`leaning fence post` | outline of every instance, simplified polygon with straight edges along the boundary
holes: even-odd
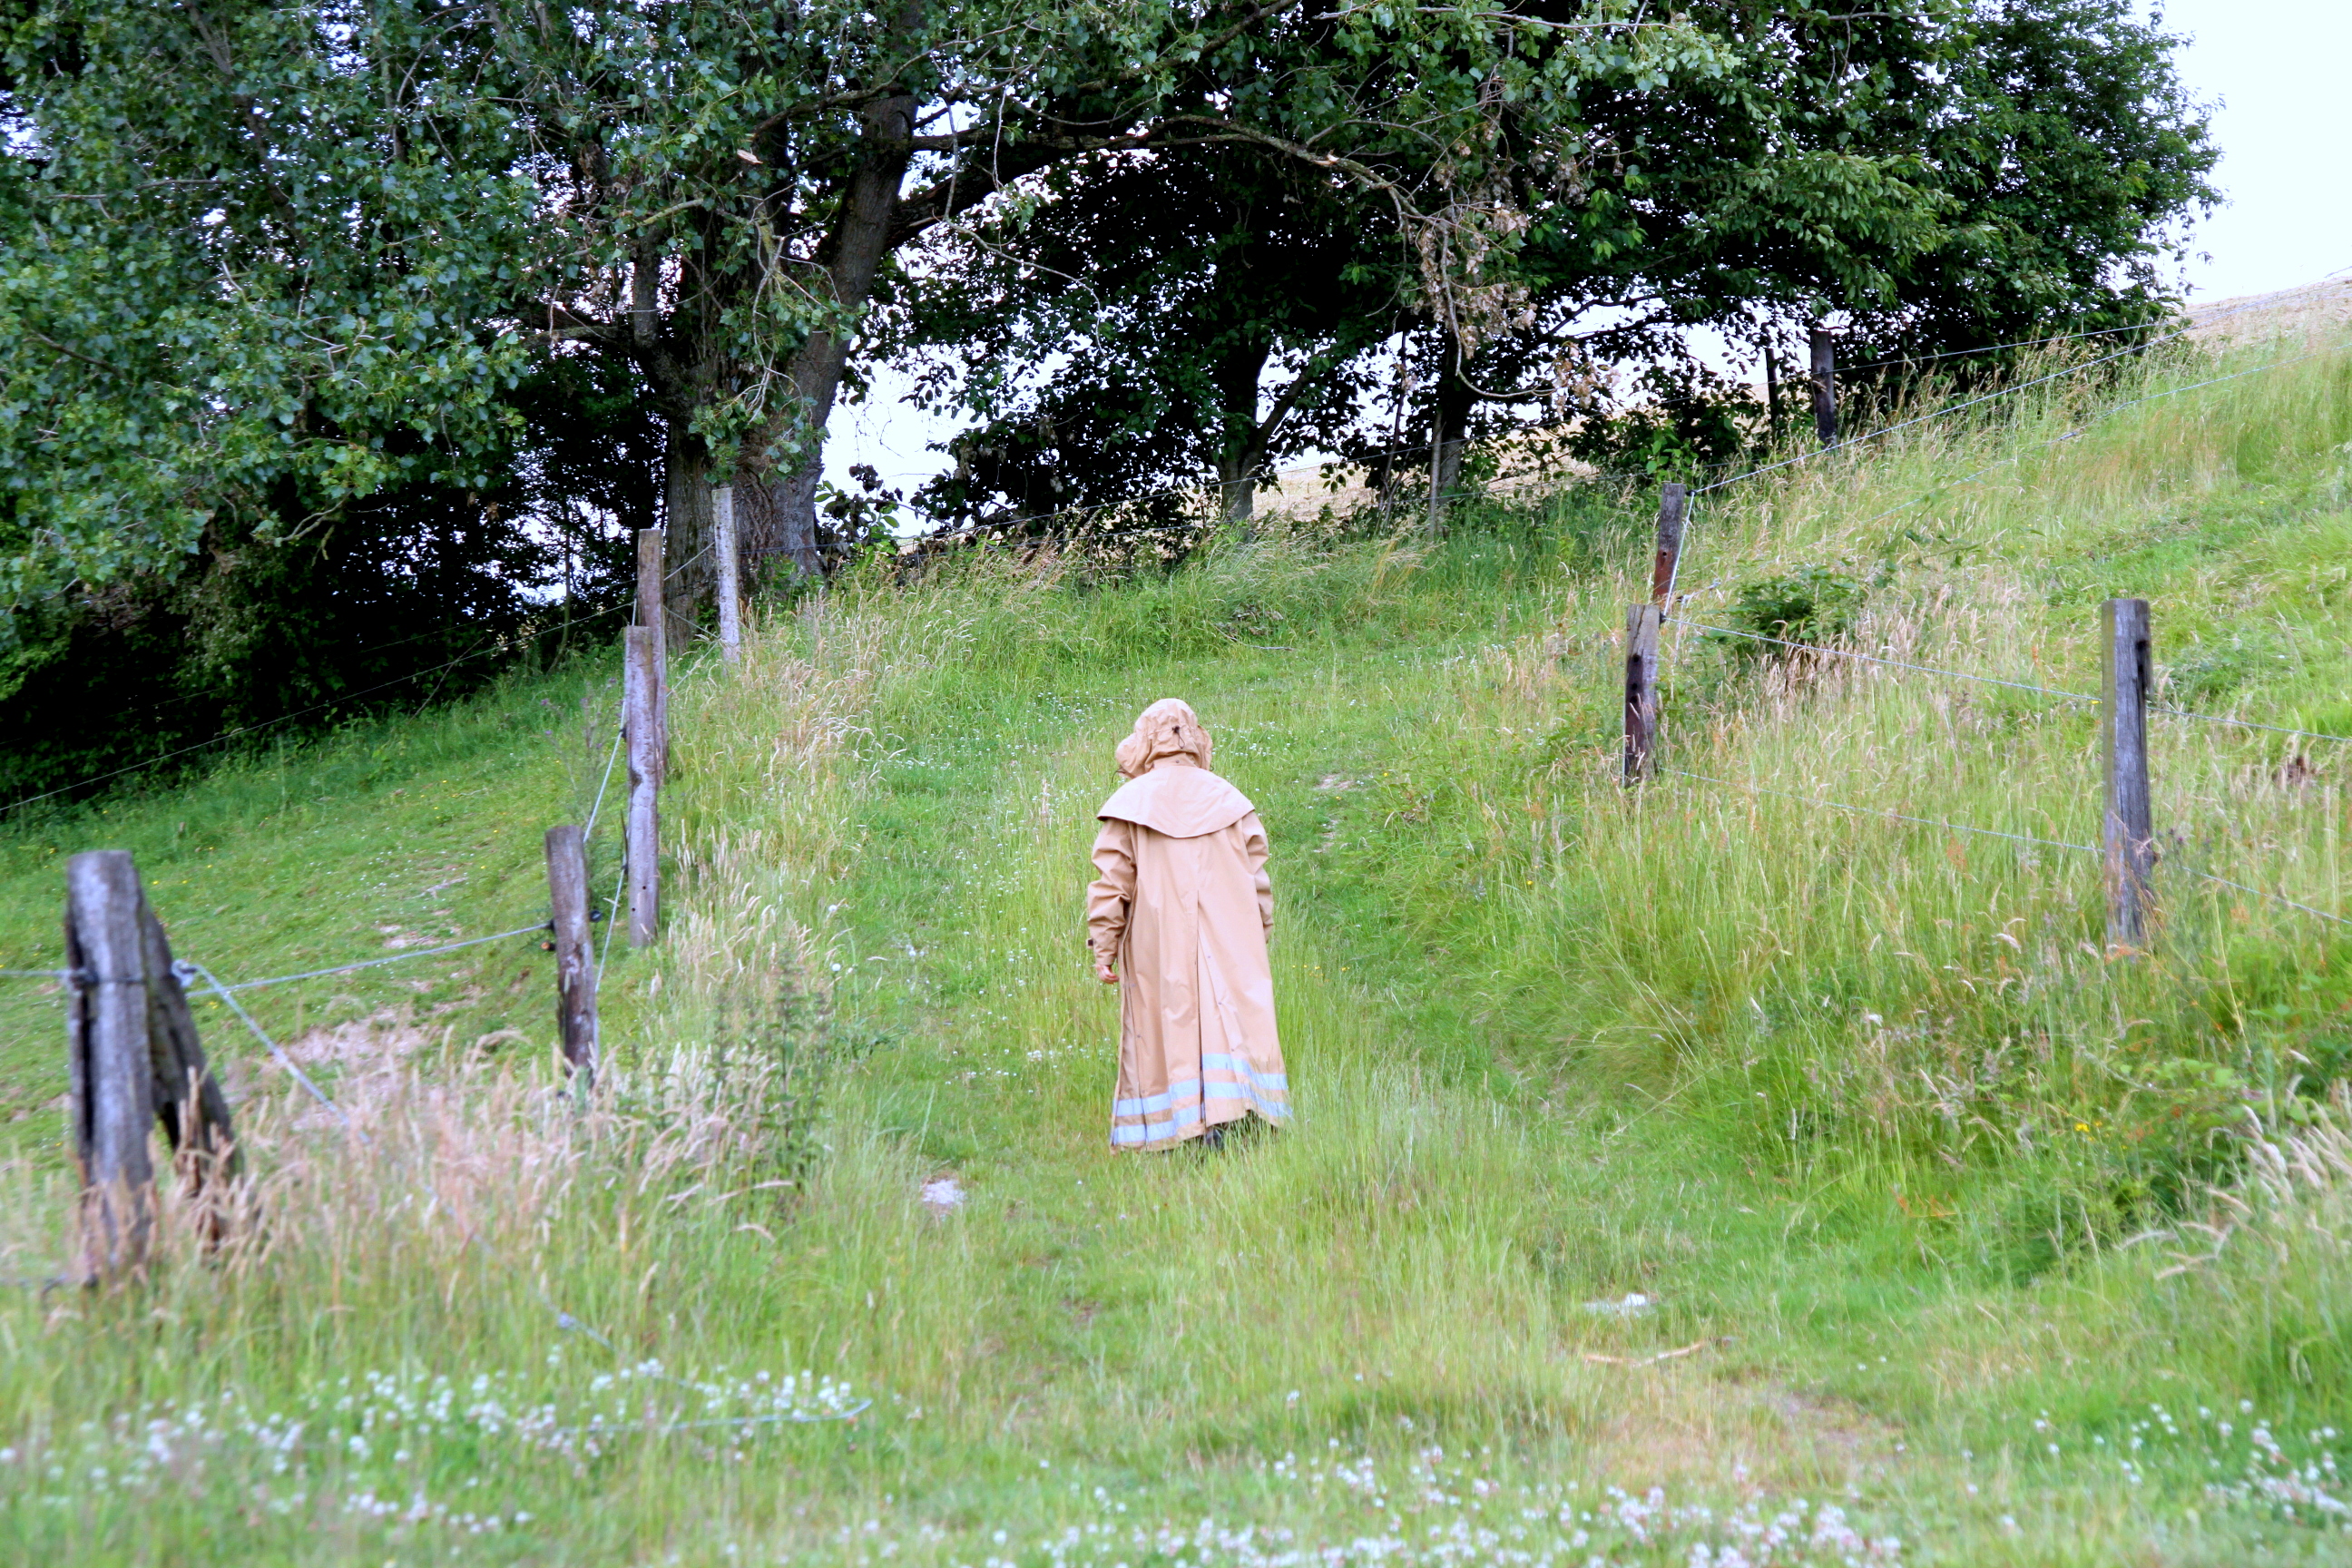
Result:
[[[629,765],[629,789],[625,826],[625,851],[629,895],[630,946],[644,947],[655,941],[658,931],[658,842],[656,797],[659,776],[657,726],[654,717],[657,676],[658,631],[635,626],[626,629],[624,696]]]
[[[713,492],[713,547],[716,559],[718,609],[718,632],[723,661],[730,665],[740,662],[740,569],[731,486],[719,486]]]
[[[1669,482],[1662,486],[1656,530],[1656,548],[1651,587],[1653,602],[1664,608],[1674,581],[1685,525],[1688,489],[1687,484]]]
[[[225,1238],[232,1217],[225,1185],[237,1175],[240,1163],[227,1098],[209,1067],[166,932],[141,890],[139,914],[147,994],[152,1107],[173,1149],[184,1194],[201,1201],[196,1225],[205,1245],[214,1246]]]
[[[650,721],[655,740],[657,776],[666,777],[668,748],[667,661],[668,618],[666,607],[665,535],[660,529],[639,530],[636,538],[636,623],[654,631],[654,681]]]
[[[1623,779],[1629,786],[1649,777],[1654,772],[1657,731],[1656,676],[1660,616],[1657,605],[1643,604],[1628,607],[1625,642]]]
[[[581,826],[565,825],[550,828],[544,836],[556,958],[559,1030],[563,1056],[572,1072],[592,1084],[597,1065],[599,1042],[585,837]]]
[[[2109,950],[2144,948],[2151,902],[2150,880],[2155,858],[2147,744],[2146,706],[2152,676],[2152,632],[2148,602],[2143,599],[2117,598],[2106,601],[2101,616],[2105,681],[2102,727],[2105,768],[2103,838]]]
[[[1835,384],[1834,340],[1827,329],[1817,326],[1809,329],[1812,403],[1817,437],[1823,447],[1836,447],[1838,438],[1837,404]]]
[[[145,1262],[154,1222],[153,1170],[147,1138],[153,1112],[148,994],[139,883],[131,856],[126,851],[89,851],[71,857],[67,870],[66,949],[74,985],[68,1026],[72,1131],[81,1183],[79,1214],[82,1274],[94,1280],[137,1268]]]

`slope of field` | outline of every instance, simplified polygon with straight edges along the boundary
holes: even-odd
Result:
[[[2352,1458],[2352,1150],[2326,1089],[2352,1058],[2352,972],[2333,914],[2343,914],[2344,748],[2316,738],[2168,717],[2155,727],[2164,922],[2147,955],[2104,952],[2096,840],[2095,709],[2095,610],[2111,593],[2151,599],[2168,705],[2331,735],[2352,734],[2352,351],[2295,339],[2067,382],[1700,500],[1669,647],[1668,774],[1631,795],[1615,782],[1617,630],[1647,574],[1645,498],[1585,491],[1458,519],[1445,541],[1262,537],[1160,579],[1088,586],[1049,560],[977,559],[916,585],[860,580],[767,612],[738,675],[690,660],[677,694],[677,773],[664,804],[679,895],[661,946],[609,957],[606,1082],[583,1104],[552,1071],[548,958],[530,938],[244,994],[352,1121],[309,1102],[219,1005],[201,1020],[236,1087],[253,1186],[243,1240],[207,1258],[180,1215],[154,1279],[111,1294],[50,1288],[70,1201],[50,1105],[62,1088],[57,997],[25,981],[0,994],[0,1071],[18,1138],[0,1182],[0,1538],[19,1561],[880,1563],[2224,1563],[2342,1560]],[[232,981],[328,965],[538,919],[538,829],[586,813],[608,752],[609,672],[568,671],[461,710],[230,768],[195,788],[16,826],[0,851],[0,964],[53,964],[59,858],[98,844],[134,847],[179,947]],[[1115,1003],[1084,964],[1077,901],[1112,744],[1148,700],[1188,697],[1276,840],[1276,979],[1299,1127],[1223,1152],[1112,1158],[1104,1144]],[[1797,654],[1700,629],[1771,624],[1896,664]]]

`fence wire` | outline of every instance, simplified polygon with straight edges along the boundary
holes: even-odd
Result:
[[[176,960],[173,967],[184,987],[194,978],[201,977],[214,994],[226,1004],[306,1091],[340,1121],[344,1127],[365,1144],[373,1142],[341,1107],[329,1097],[258,1024],[230,992],[235,988],[226,986],[204,966],[188,960]]]
[[[1927,817],[1829,800],[1759,784],[1715,777],[1688,770],[1661,766],[1657,772],[1756,795],[1770,795],[1814,807],[1962,834],[2103,856],[2100,847]],[[2166,866],[2200,879],[2271,900],[2283,906],[2339,924],[2352,925],[2352,919],[2290,899],[2284,895],[2184,865],[2175,866]]]
[[[1826,645],[1811,644],[1677,617],[1672,624],[1691,630],[1779,646],[1792,650],[1944,678],[1993,686],[2070,700],[2104,705],[2104,696],[1916,664]],[[2151,703],[2146,710],[2153,714],[2352,745],[2350,737]]]

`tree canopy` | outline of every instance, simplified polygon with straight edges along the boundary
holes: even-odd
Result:
[[[957,472],[921,499],[941,518],[1070,505],[1208,474],[1238,516],[1270,468],[1307,448],[1367,457],[1433,428],[1441,471],[1480,430],[1572,417],[1598,439],[1639,379],[1653,407],[1696,396],[1686,334],[1707,327],[1759,346],[1835,311],[1877,351],[1938,348],[2160,312],[2162,248],[2210,192],[2203,121],[2170,72],[2171,39],[2117,0],[1897,0],[1874,6],[1706,0],[1658,15],[1637,0],[1503,0],[1481,5],[1305,5],[1304,0],[900,0],[882,9],[835,0],[21,0],[0,15],[0,689],[39,680],[66,640],[210,604],[223,625],[272,601],[321,648],[442,621],[458,637],[611,598],[619,531],[660,518],[669,531],[677,624],[699,613],[710,487],[732,482],[753,548],[811,574],[825,568],[821,443],[836,402],[888,361],[919,368],[929,397],[975,420]],[[273,653],[270,682],[234,673],[225,631],[171,678],[182,689],[247,690],[220,721],[358,688],[371,670]]]
[[[1252,199],[1271,170],[1243,175],[1185,149],[1055,191],[1043,209],[998,216],[986,241],[939,264],[957,286],[908,333],[930,357],[929,389],[982,421],[940,499],[975,511],[992,484],[1006,504],[1034,505],[1040,473],[1074,497],[1211,470],[1234,496],[1236,472],[1263,472],[1283,449],[1339,451],[1381,469],[1402,429],[1437,437],[1443,490],[1469,435],[1572,419],[1590,450],[1722,391],[1689,348],[1702,328],[1751,350],[1791,348],[1809,325],[1834,317],[1872,356],[1942,351],[2060,330],[2147,323],[2169,308],[2159,262],[2212,193],[2204,122],[2170,72],[2170,37],[2117,0],[1995,0],[1853,10],[1719,1],[1680,13],[1689,36],[1672,53],[1580,60],[1549,102],[1499,106],[1493,171],[1513,218],[1485,261],[1492,309],[1463,318],[1412,279],[1409,236],[1382,247],[1378,206],[1334,185],[1324,201]],[[1238,345],[1263,342],[1280,369],[1261,383],[1229,370]],[[1558,26],[1589,14],[1570,5],[1527,10]],[[1278,250],[1283,266],[1238,264]]]

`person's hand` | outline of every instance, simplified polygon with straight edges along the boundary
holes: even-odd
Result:
[[[1119,981],[1114,966],[1110,963],[1097,962],[1096,971],[1098,980],[1105,984],[1117,984]]]

